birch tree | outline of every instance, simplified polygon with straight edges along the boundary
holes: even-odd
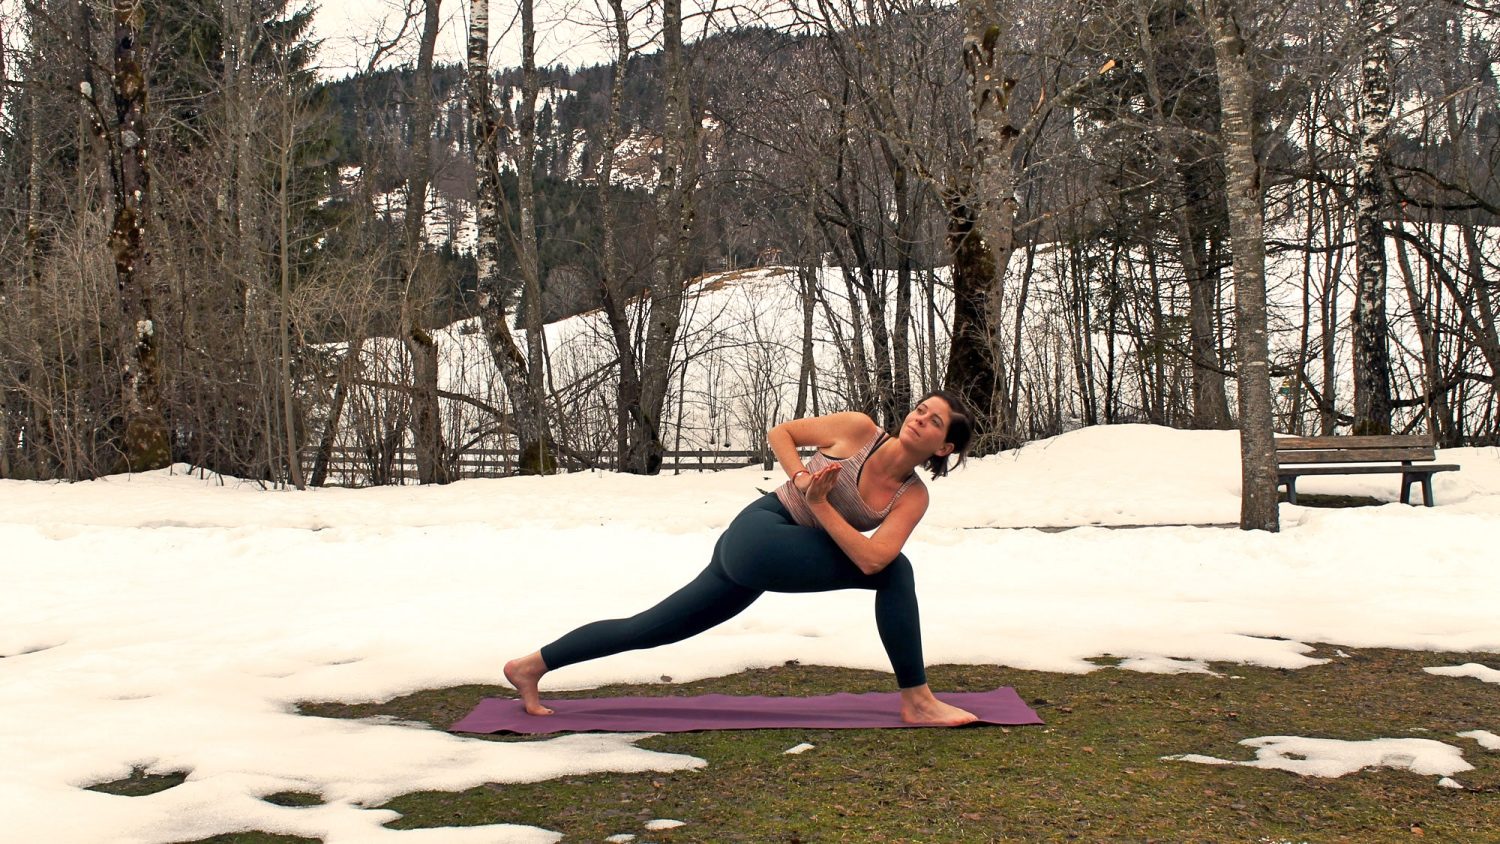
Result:
[[[470,0],[469,28],[467,45],[467,97],[472,151],[477,182],[477,241],[476,252],[478,311],[488,348],[510,399],[509,431],[517,437],[521,473],[550,472],[556,465],[550,454],[541,397],[543,356],[541,346],[539,278],[534,225],[522,224],[520,236],[509,224],[511,213],[501,182],[499,151],[504,128],[493,99],[493,84],[489,61],[489,0]],[[523,277],[528,293],[528,352],[523,354],[511,330],[499,264],[501,238],[507,238],[521,260]],[[516,168],[521,182],[529,187],[530,164]],[[529,149],[535,150],[534,131]]]
[[[1387,149],[1393,106],[1392,75],[1390,64],[1388,13],[1382,0],[1355,0],[1356,19],[1364,45],[1360,71],[1359,102],[1356,118],[1357,148],[1355,167],[1355,217],[1356,293],[1352,319],[1353,337],[1354,434],[1390,434],[1392,405],[1386,310],[1387,269],[1384,216],[1387,212]]]

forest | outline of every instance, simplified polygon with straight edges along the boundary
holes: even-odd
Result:
[[[0,224],[0,478],[78,480],[181,463],[274,484],[320,484],[318,464],[337,444],[412,451],[421,483],[454,481],[464,448],[512,448],[525,472],[553,471],[561,461],[653,474],[683,430],[686,288],[746,268],[785,267],[795,303],[785,370],[767,375],[796,397],[765,420],[849,407],[893,425],[916,394],[946,384],[977,411],[981,455],[1085,425],[1138,422],[1185,428],[1238,428],[1262,461],[1276,433],[1428,433],[1440,447],[1500,443],[1500,227],[1500,10],[1471,0],[960,0],[808,0],[684,10],[679,0],[607,0],[588,15],[614,58],[598,66],[539,65],[533,43],[554,17],[528,0],[491,9],[487,0],[406,0],[406,27],[371,47],[364,70],[335,80],[320,75],[310,7],[281,0],[28,0],[1,5]],[[543,325],[586,313],[598,316],[596,371],[561,385]],[[488,385],[480,396],[449,387],[438,333],[460,321],[484,340]],[[442,23],[467,26],[464,62],[441,62],[434,47]],[[495,50],[491,19],[520,27],[520,54]],[[605,409],[582,431],[581,394]]]

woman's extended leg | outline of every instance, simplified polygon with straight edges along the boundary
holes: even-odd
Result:
[[[537,688],[541,676],[553,669],[630,650],[644,649],[677,642],[718,625],[743,611],[760,596],[761,592],[735,583],[725,575],[720,557],[726,539],[721,538],[708,567],[694,580],[651,608],[628,618],[610,619],[583,625],[534,653],[507,663],[504,670],[507,678],[519,692],[528,712],[537,715],[551,714],[551,710],[541,704]]]

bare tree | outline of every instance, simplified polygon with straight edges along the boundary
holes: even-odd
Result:
[[[110,148],[114,190],[114,222],[109,241],[114,260],[122,315],[121,338],[123,433],[123,465],[133,472],[168,466],[171,459],[169,437],[162,407],[160,350],[162,342],[161,326],[157,325],[148,236],[151,191],[148,161],[147,83],[137,54],[147,14],[141,0],[113,0],[115,121],[105,139]]]
[[[405,231],[405,256],[408,294],[402,308],[402,338],[413,361],[413,432],[419,483],[447,483],[452,480],[442,429],[437,381],[438,371],[438,351],[436,342],[427,328],[423,326],[420,310],[412,301],[411,291],[425,289],[424,269],[426,200],[431,178],[431,149],[434,114],[433,64],[436,41],[440,24],[439,12],[441,0],[423,0],[424,16],[414,83],[409,167],[404,221]]]
[[[688,96],[688,72],[683,53],[681,0],[663,0],[662,44],[664,84],[664,123],[660,175],[655,198],[657,227],[654,271],[644,352],[641,363],[641,398],[639,414],[634,416],[625,470],[642,474],[658,473],[664,451],[662,423],[674,349],[681,320],[682,294],[688,247],[693,221],[693,197],[697,175],[697,124]]]
[[[1236,357],[1242,473],[1241,529],[1279,531],[1274,437],[1273,433],[1266,310],[1265,256],[1262,166],[1257,149],[1255,103],[1256,82],[1252,74],[1249,45],[1240,20],[1245,11],[1232,0],[1205,0],[1201,12],[1213,38],[1222,109],[1221,138],[1225,152],[1236,305]]]
[[[511,332],[505,293],[499,271],[500,240],[503,236],[518,247],[517,232],[508,224],[511,214],[500,180],[499,144],[503,129],[494,102],[489,60],[489,0],[471,0],[468,46],[467,93],[477,190],[478,239],[476,249],[479,315],[492,357],[510,399],[509,431],[517,436],[520,453],[537,455],[536,461],[522,460],[522,471],[542,471],[551,465],[546,455],[544,417],[539,395],[540,375],[533,377],[530,369],[541,364],[540,330],[529,331],[530,357],[522,353]],[[529,262],[523,258],[523,274],[529,291],[537,275],[534,226],[523,228],[531,230],[530,249],[515,248],[517,255],[531,255]],[[540,296],[531,299],[528,314],[540,314]],[[529,184],[529,170],[518,167],[518,179]]]
[[[635,442],[649,429],[642,415],[642,374],[627,310],[628,296],[622,270],[617,239],[618,222],[611,191],[617,147],[622,130],[620,120],[630,56],[629,23],[621,0],[607,0],[611,44],[614,50],[614,63],[608,102],[608,113],[602,129],[601,152],[595,171],[596,190],[601,216],[602,241],[601,245],[600,290],[603,308],[617,357],[618,378],[617,401],[617,466],[629,466]]]
[[[517,110],[518,138],[517,172],[518,234],[515,240],[526,300],[525,324],[527,333],[528,397],[519,405],[529,415],[523,427],[530,437],[522,443],[522,472],[527,473],[548,473],[554,470],[556,459],[552,458],[545,404],[543,400],[544,347],[541,281],[536,224],[535,169],[537,142],[536,107],[539,91],[539,75],[536,66],[534,0],[519,0],[522,29],[522,84],[520,104]]]

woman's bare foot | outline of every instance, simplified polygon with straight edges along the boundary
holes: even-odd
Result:
[[[945,703],[937,699],[931,691],[929,685],[901,689],[901,717],[904,722],[912,724],[943,726],[959,726],[977,721],[977,716],[960,708]]]
[[[526,656],[512,660],[506,663],[503,669],[505,677],[517,690],[528,714],[542,716],[553,714],[553,710],[541,704],[538,689],[539,680],[548,670],[539,652],[534,652]]]

